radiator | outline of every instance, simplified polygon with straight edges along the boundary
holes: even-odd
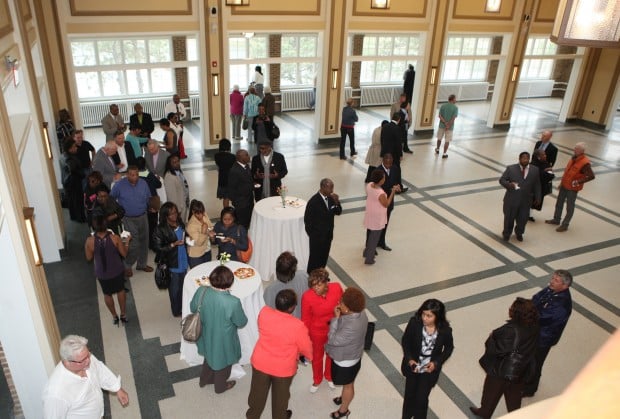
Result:
[[[455,94],[457,101],[487,100],[487,97],[489,89],[489,82],[470,82],[468,83],[440,83],[439,87],[438,98],[437,97],[438,102],[447,102],[449,95]]]
[[[397,102],[402,91],[402,87],[398,86],[361,86],[361,93],[360,106],[367,106],[390,105]]]
[[[171,101],[171,97],[166,97],[150,98],[137,99],[137,98],[122,100],[113,100],[102,102],[85,102],[80,104],[82,119],[82,127],[88,127],[101,126],[101,121],[109,112],[109,107],[113,102],[119,106],[120,112],[128,124],[130,115],[134,113],[134,106],[137,102],[141,104],[145,113],[151,114],[153,121],[157,122],[160,119],[166,117],[164,111],[166,104]],[[192,104],[192,116],[195,116],[194,112],[199,110],[199,106],[194,107]],[[193,99],[199,102],[199,97],[193,97],[189,99],[193,103]]]
[[[190,96],[190,108],[191,118],[200,118],[200,98],[197,94],[196,96]]]
[[[516,98],[546,97],[551,97],[555,80],[528,80],[526,81],[519,81],[516,94]]]
[[[313,89],[293,89],[289,90],[281,90],[281,111],[298,110],[304,110],[309,109],[310,104],[313,96]]]

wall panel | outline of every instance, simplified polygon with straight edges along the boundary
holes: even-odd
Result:
[[[192,0],[177,0],[173,1],[167,0],[151,0],[142,2],[138,1],[116,0],[97,1],[89,0],[70,0],[70,7],[72,16],[112,16],[135,15],[188,15],[192,13]]]

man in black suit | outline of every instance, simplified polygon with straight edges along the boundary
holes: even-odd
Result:
[[[506,190],[503,202],[504,226],[502,234],[504,241],[508,241],[512,233],[513,227],[518,241],[523,241],[523,235],[532,203],[538,204],[541,199],[541,190],[540,177],[538,168],[530,164],[530,155],[526,151],[519,154],[519,163],[508,166],[498,181]]]
[[[400,167],[393,164],[393,156],[389,153],[385,153],[383,156],[381,165],[377,169],[382,170],[385,175],[385,181],[382,187],[388,197],[390,194],[394,185],[399,185],[401,188],[401,192],[396,192],[399,193],[407,192],[408,188],[402,186],[401,173]],[[385,237],[386,237],[387,223],[384,229],[383,229],[377,246],[387,251],[393,250],[386,244]],[[394,206],[394,201],[392,200],[387,208],[387,215],[388,223]]]
[[[282,184],[281,179],[285,177],[288,172],[286,162],[284,156],[280,153],[273,151],[271,142],[267,141],[263,141],[259,143],[259,153],[252,158],[251,168],[254,181],[261,186],[254,189],[256,202],[265,197],[276,196],[279,194],[278,190]]]
[[[127,172],[129,166],[136,166],[136,157],[134,152],[133,147],[130,143],[125,141],[124,131],[118,130],[114,137],[114,141],[117,146],[117,152],[112,156],[113,162],[117,165],[119,173],[123,173]]]
[[[333,192],[334,186],[332,179],[325,178],[320,181],[320,188],[318,192],[311,197],[306,206],[304,217],[305,230],[309,237],[309,246],[310,250],[307,268],[308,273],[317,268],[323,268],[326,266],[333,237],[334,223],[334,216],[342,214],[342,209],[338,195]]]
[[[382,127],[381,134],[381,158],[387,153],[391,154],[395,165],[399,167],[403,155],[402,146],[402,129],[399,125],[401,117],[401,111],[393,113],[390,123]]]
[[[236,152],[236,161],[230,169],[228,177],[228,185],[229,197],[235,209],[237,223],[249,229],[254,202],[254,183],[249,165],[250,159],[249,153],[245,149],[241,149]]]
[[[144,138],[150,138],[151,133],[154,131],[154,123],[150,114],[143,112],[143,108],[141,104],[137,103],[134,107],[135,113],[130,116],[130,128],[139,127],[140,129],[138,136]]]
[[[535,143],[534,151],[538,149],[545,151],[546,157],[547,162],[553,167],[556,161],[558,150],[556,146],[550,141],[553,135],[550,130],[545,130],[541,135],[541,140]]]

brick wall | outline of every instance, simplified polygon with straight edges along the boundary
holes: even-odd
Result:
[[[280,85],[281,73],[281,65],[277,63],[275,64],[269,64],[269,79],[267,84],[271,89],[276,101],[275,108],[275,112],[281,112],[280,92],[281,84]],[[281,57],[281,34],[273,34],[269,36],[268,44],[269,42],[269,57]]]
[[[350,76],[352,91],[352,95],[354,99],[353,107],[360,107],[360,102],[359,97],[361,96],[360,87],[361,65],[361,61],[352,61],[350,69],[351,73]],[[357,55],[361,56],[363,51],[364,35],[357,34],[353,36],[353,42],[352,51],[353,55]]]
[[[188,106],[190,102],[183,100],[189,97],[188,90],[189,92],[188,79],[188,72],[187,68],[175,68],[175,76],[176,92],[181,98],[186,106]],[[172,38],[173,50],[173,61],[187,61],[186,36],[175,36]]]
[[[24,418],[23,410],[22,409],[17,393],[10,371],[2,345],[0,344],[0,364],[2,367],[3,373],[9,389],[10,395],[13,401],[13,414],[16,419]]]

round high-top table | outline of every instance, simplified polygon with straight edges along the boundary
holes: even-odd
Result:
[[[256,268],[265,280],[271,280],[275,270],[276,259],[283,251],[290,251],[294,253],[298,261],[298,269],[306,270],[309,254],[309,240],[304,227],[304,216],[306,201],[293,196],[285,197],[286,204],[283,208],[281,197],[277,196],[262,199],[255,204],[248,234],[253,243],[253,253],[249,263]]]
[[[245,375],[244,369],[239,366],[249,364],[251,355],[258,338],[257,316],[264,305],[261,275],[255,268],[254,276],[244,279],[235,278],[233,285],[230,290],[231,294],[240,299],[245,314],[248,319],[246,326],[238,330],[242,354],[238,364],[234,365],[231,374],[231,378],[239,378]],[[197,265],[185,275],[182,300],[182,318],[190,313],[190,303],[195,293],[201,285],[208,286],[196,281],[208,277],[215,267],[220,265],[220,261],[213,261]],[[188,342],[181,338],[180,357],[190,365],[202,365],[203,357],[198,354],[196,343]],[[224,265],[234,271],[240,267],[251,268],[253,267],[237,261],[229,261]]]

